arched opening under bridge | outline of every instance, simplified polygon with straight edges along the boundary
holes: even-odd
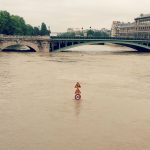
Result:
[[[150,48],[149,44],[137,43],[132,42],[120,41],[94,41],[90,42],[77,42],[73,43],[72,41],[72,45],[70,45],[64,44],[67,46],[61,47],[58,49],[55,50],[58,51],[62,51],[66,50],[64,51],[68,50],[69,52],[69,49],[85,45],[102,44],[107,43],[119,45],[131,48],[137,51],[141,51],[150,52]]]
[[[35,52],[39,51],[39,49],[37,45],[33,43],[29,42],[22,42],[18,43],[13,41],[14,42],[7,42],[2,45],[1,50],[1,51],[10,52]]]

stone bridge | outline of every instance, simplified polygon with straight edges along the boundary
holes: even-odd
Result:
[[[0,51],[2,51],[2,50],[7,48],[7,47],[19,45],[20,46],[26,46],[30,48],[30,49],[35,51],[38,52],[49,52],[50,42],[50,37],[48,36],[12,36],[0,35]]]
[[[75,47],[83,45],[96,44],[100,44],[109,43],[121,45],[132,48],[139,51],[149,51],[150,53],[150,39],[142,39],[124,38],[115,38],[107,37],[109,38],[95,37],[51,37],[50,50],[53,51],[61,51],[65,50],[69,48]]]

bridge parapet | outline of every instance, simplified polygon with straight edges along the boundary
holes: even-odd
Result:
[[[10,35],[6,35],[0,34],[0,39],[3,40],[3,39],[6,40],[14,40],[18,39],[25,40],[50,40],[50,37],[48,36],[24,36],[14,35],[16,36]]]

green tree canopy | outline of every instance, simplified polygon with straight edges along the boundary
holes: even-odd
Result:
[[[40,34],[43,35],[49,35],[49,30],[48,32],[47,27],[45,23],[42,23],[41,25],[41,29]]]
[[[14,33],[12,34],[19,35],[26,35],[27,31],[26,27],[27,29],[27,26],[23,18],[21,17],[12,15],[11,17],[12,25],[13,30],[14,28]]]
[[[6,11],[0,11],[0,33],[3,34],[12,34],[13,33],[12,22],[10,14]]]
[[[90,29],[90,30],[87,31],[87,36],[90,37],[94,36],[94,31]]]
[[[38,27],[34,27],[33,31],[34,29],[34,35],[40,35],[40,29]]]
[[[42,23],[41,28],[30,26],[32,25],[26,24],[26,23],[24,19],[22,17],[14,15],[10,15],[10,13],[6,11],[0,11],[0,34],[13,35],[29,35],[33,36],[36,35],[40,35],[44,36],[45,35],[49,35],[50,32],[49,31],[47,28],[46,24],[44,23]]]
[[[100,30],[94,31],[90,29],[90,30],[87,31],[87,36],[90,37],[109,37],[109,34],[106,32]]]
[[[75,37],[75,32],[64,32],[66,33],[61,33],[61,35],[59,36],[64,37]]]
[[[29,25],[26,25],[26,31],[25,35],[34,35],[34,29],[31,25],[27,24]]]

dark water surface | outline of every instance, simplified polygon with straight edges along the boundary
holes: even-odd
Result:
[[[47,54],[33,53],[0,52],[0,150],[149,150],[150,148],[150,53],[138,53],[127,48],[122,47],[96,46],[91,45],[77,48],[73,51]],[[81,82],[82,101],[74,101],[74,86],[77,81]]]

